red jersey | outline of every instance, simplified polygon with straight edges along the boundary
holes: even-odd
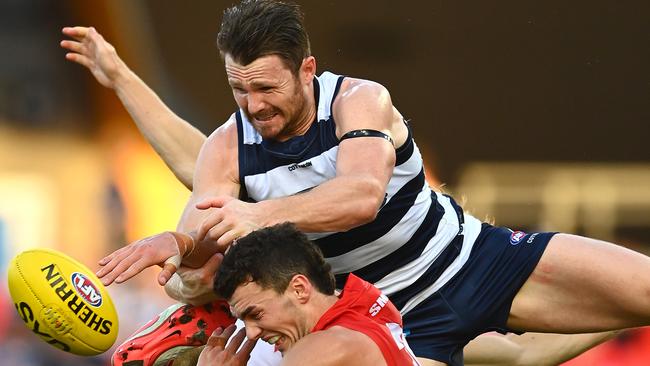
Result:
[[[322,316],[312,330],[314,332],[330,328],[334,326],[339,326],[360,332],[370,337],[379,347],[388,366],[419,365],[407,344],[403,334],[401,316],[398,310],[381,291],[369,283],[355,276],[350,274],[338,301]]]

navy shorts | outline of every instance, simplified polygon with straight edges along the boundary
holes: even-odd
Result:
[[[495,330],[503,333],[512,331],[506,325],[513,299],[535,268],[551,238],[556,233],[533,233],[513,232],[509,229],[483,224],[481,231],[475,242],[467,262],[461,270],[446,284],[440,290],[403,316],[404,329],[410,346],[416,356],[433,359],[453,365],[463,365],[463,348],[471,340],[482,333]]]

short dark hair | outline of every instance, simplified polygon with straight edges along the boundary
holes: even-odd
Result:
[[[277,225],[257,230],[237,240],[224,257],[214,281],[214,290],[219,296],[230,300],[237,287],[249,282],[255,282],[264,289],[272,289],[280,294],[284,292],[294,276],[298,274],[305,275],[318,291],[327,295],[334,295],[335,281],[330,266],[325,260],[319,248],[313,243],[290,222]]]
[[[269,55],[276,55],[283,59],[286,65],[296,76],[304,59],[311,55],[309,39],[303,23],[303,14],[298,5],[272,0],[244,0],[239,4],[225,10],[217,40],[217,45],[223,58],[227,54],[231,55],[235,61],[243,65],[247,65],[261,57]]]

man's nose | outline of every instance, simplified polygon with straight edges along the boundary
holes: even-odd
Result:
[[[266,105],[261,94],[261,93],[254,92],[250,92],[248,95],[247,106],[249,114],[254,115],[259,112],[263,111],[265,109]]]
[[[260,337],[262,332],[262,329],[251,322],[245,322],[245,326],[246,334],[247,338],[252,340],[256,339]]]

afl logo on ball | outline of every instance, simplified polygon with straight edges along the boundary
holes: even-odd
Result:
[[[81,298],[82,298],[89,304],[95,307],[99,307],[102,303],[102,297],[100,292],[96,286],[83,274],[78,272],[74,272],[71,277],[74,288]]]
[[[521,231],[516,231],[512,233],[510,237],[510,244],[512,245],[516,245],[520,243],[522,239],[526,236],[526,233]]]

